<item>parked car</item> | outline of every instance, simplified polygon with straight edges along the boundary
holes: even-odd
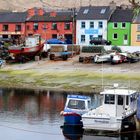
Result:
[[[90,39],[90,44],[99,45],[111,45],[111,41],[108,41],[104,39],[96,37],[94,37],[94,39],[93,37],[91,41]]]

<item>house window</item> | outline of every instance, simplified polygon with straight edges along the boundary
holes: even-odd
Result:
[[[3,31],[8,31],[8,25],[3,25]]]
[[[114,28],[117,28],[118,26],[118,24],[116,23],[114,23]]]
[[[104,37],[102,35],[98,35],[98,38],[101,39]]]
[[[118,34],[116,33],[114,34],[113,35],[113,39],[117,39],[118,38]]]
[[[42,27],[42,28],[44,31],[47,30],[47,24],[43,24]]]
[[[28,24],[26,27],[27,30],[30,30],[30,26]]]
[[[64,29],[66,30],[70,30],[70,23],[68,21],[66,24],[65,22],[65,26]]]
[[[81,22],[81,28],[85,28],[85,22]]]
[[[103,22],[99,21],[98,26],[99,28],[103,28]]]
[[[57,30],[57,23],[52,23],[52,30]]]
[[[21,31],[21,25],[16,25],[15,27],[15,31]]]
[[[85,35],[81,35],[81,42],[85,42]]]
[[[38,30],[38,23],[34,23],[33,28],[34,30]]]
[[[124,40],[128,40],[128,35],[126,34],[124,34]]]
[[[52,38],[57,38],[57,34],[52,34]]]
[[[140,24],[138,24],[137,27],[137,31],[140,31]]]
[[[122,24],[122,28],[126,28],[126,23],[124,21]]]
[[[92,40],[94,36],[95,35],[89,35],[89,40]]]
[[[90,28],[94,28],[94,22],[90,22]]]
[[[140,34],[138,34],[137,37],[137,41],[140,41]]]

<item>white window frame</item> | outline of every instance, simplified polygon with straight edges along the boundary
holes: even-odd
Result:
[[[137,34],[137,40],[139,43],[140,39],[140,34]]]
[[[85,35],[81,35],[81,38],[80,40],[83,44],[86,40],[86,36]],[[83,36],[84,38],[85,39],[82,38]]]
[[[93,21],[90,21],[90,28],[94,28],[94,22]],[[91,27],[91,25],[93,26],[93,27]],[[91,24],[92,23],[92,24]]]
[[[94,36],[95,35],[89,35],[89,40],[92,40]]]
[[[122,29],[125,29],[126,27],[126,22],[124,22],[123,21],[121,25]],[[123,27],[123,24],[125,23],[125,27]]]
[[[102,29],[103,28],[103,21],[99,21],[98,24],[98,28]],[[102,27],[99,26],[102,25]],[[102,24],[100,24],[101,22]]]
[[[87,22],[83,21],[81,23],[81,28],[84,29],[86,28],[86,23]],[[84,22],[84,26],[83,28],[83,24]]]
[[[113,35],[113,39],[116,40],[118,39],[118,34],[117,33],[114,33]],[[114,38],[114,35],[116,34],[117,36],[117,38]]]
[[[116,22],[113,23],[113,28],[116,29],[118,28],[118,23]],[[117,24],[117,27],[115,27],[115,24]]]
[[[140,32],[140,24],[138,24],[137,27],[137,31]]]

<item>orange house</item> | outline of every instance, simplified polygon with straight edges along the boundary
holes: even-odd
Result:
[[[46,12],[48,13],[39,12],[41,13],[33,16],[32,16],[26,20],[26,36],[28,36],[36,34],[40,34],[43,39],[48,40],[46,39],[56,38],[60,38],[64,40],[66,40],[72,43],[72,39],[74,35],[75,37],[75,29],[72,28],[75,27],[75,22],[73,22],[72,11],[62,11],[60,12]],[[32,11],[32,13],[33,13],[35,14],[36,13]]]
[[[1,12],[0,15],[0,38],[11,38],[16,39],[20,37],[24,37],[25,35],[25,23],[27,16],[27,12]]]

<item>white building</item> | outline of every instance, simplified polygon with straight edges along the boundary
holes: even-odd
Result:
[[[81,7],[77,15],[76,22],[76,44],[83,45],[88,45],[90,44],[90,40],[94,37],[102,38],[107,40],[107,25],[109,18],[110,20],[111,15],[113,12],[114,11],[112,7],[110,6],[88,6],[84,7]]]

